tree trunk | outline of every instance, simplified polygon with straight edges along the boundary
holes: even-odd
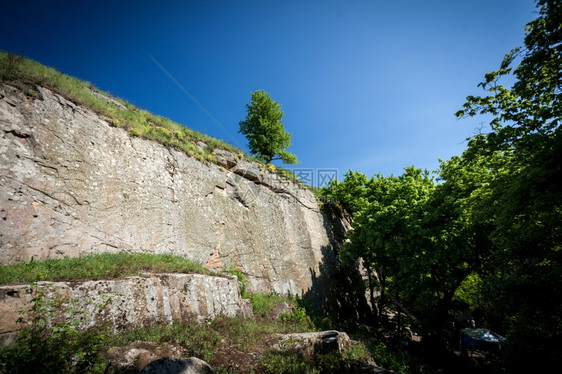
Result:
[[[373,279],[372,268],[366,265],[365,266],[368,280],[369,294],[371,304],[372,308],[376,309],[373,314],[375,316],[375,320],[374,323],[375,327],[379,327],[380,325],[379,313],[378,309],[378,305],[376,302],[374,294],[375,281]]]
[[[385,281],[383,268],[379,267],[377,270],[377,274],[379,282],[380,288],[380,293],[378,309],[378,317],[377,317],[380,322],[382,322],[384,311],[384,307],[386,302],[385,297],[386,299],[385,292],[386,283]]]

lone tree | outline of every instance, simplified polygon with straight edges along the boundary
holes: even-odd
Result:
[[[281,105],[272,99],[268,93],[262,90],[251,93],[251,103],[246,105],[247,111],[247,118],[239,123],[240,127],[239,132],[245,135],[249,142],[250,152],[258,158],[268,163],[274,160],[281,160],[286,164],[297,164],[298,162],[295,155],[285,150],[291,145],[292,135],[285,130],[281,120],[284,114],[281,109]]]

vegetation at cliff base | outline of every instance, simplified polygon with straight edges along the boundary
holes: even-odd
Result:
[[[292,351],[279,351],[271,347],[279,340],[279,334],[306,332],[316,329],[308,321],[293,317],[294,312],[288,312],[280,319],[272,319],[269,312],[277,300],[293,304],[295,300],[273,295],[262,295],[262,301],[269,298],[272,302],[265,309],[263,304],[256,308],[264,313],[252,319],[221,317],[203,324],[187,321],[170,324],[148,323],[140,328],[127,329],[118,333],[111,333],[108,323],[98,322],[92,327],[85,330],[80,328],[78,321],[84,317],[64,300],[49,300],[39,287],[34,286],[32,305],[28,311],[29,321],[10,346],[0,346],[0,373],[125,373],[136,372],[148,363],[142,354],[129,366],[120,367],[115,363],[132,348],[142,351],[148,349],[164,352],[181,352],[184,357],[195,356],[211,364],[216,373],[308,373],[351,372],[360,364],[371,359],[367,346],[361,343],[354,344],[343,352],[336,351],[310,355]],[[104,306],[98,306],[102,311]]]

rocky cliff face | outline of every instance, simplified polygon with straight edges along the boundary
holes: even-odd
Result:
[[[328,279],[338,241],[334,239],[333,231],[341,232],[322,214],[312,193],[265,171],[256,164],[227,151],[216,153],[220,165],[204,163],[156,142],[130,136],[126,131],[112,126],[90,109],[82,107],[45,88],[33,87],[25,89],[4,85],[0,87],[0,259],[3,264],[36,259],[94,254],[102,252],[140,252],[177,254],[199,262],[214,270],[236,268],[245,273],[250,291],[301,294],[308,292],[319,279]]]

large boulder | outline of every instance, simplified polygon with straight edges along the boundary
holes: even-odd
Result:
[[[139,371],[138,374],[212,374],[216,372],[204,361],[195,357],[189,358],[162,358],[152,362]]]
[[[205,361],[195,357],[185,358],[188,353],[183,347],[174,345],[167,345],[163,346],[153,342],[135,341],[124,346],[112,348],[109,353],[110,362],[110,366],[114,371],[126,373],[165,374],[208,374],[215,372]]]
[[[328,331],[318,332],[295,333],[280,335],[280,341],[274,345],[274,349],[281,351],[292,350],[301,353],[306,356],[311,356],[319,354],[324,354],[332,352],[337,352],[342,353],[352,345],[357,343],[352,341],[346,333],[333,330]]]

